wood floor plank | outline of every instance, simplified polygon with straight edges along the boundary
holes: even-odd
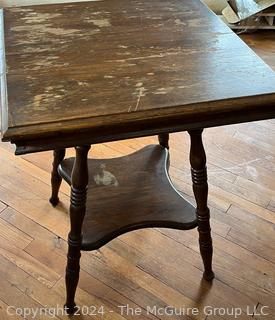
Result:
[[[19,267],[25,271],[31,276],[39,281],[44,285],[50,288],[60,279],[60,276],[55,272],[41,263],[30,255],[24,251],[16,247],[11,245],[0,236],[0,255],[11,262],[15,264]]]
[[[52,208],[47,199],[40,199],[32,200],[29,198],[25,198],[21,196],[10,186],[6,186],[4,187],[0,186],[0,198],[3,202],[7,204],[16,210],[21,212],[28,217],[33,220],[39,221],[43,226],[51,230],[56,234],[65,238],[66,238],[69,227],[68,210],[68,200],[66,200],[65,207],[63,207],[63,203],[56,208]],[[62,220],[64,224],[60,224],[61,218]]]
[[[15,320],[23,320],[23,317],[16,315],[16,311],[9,306],[7,304],[0,300],[0,319],[3,320],[11,319],[11,317]]]
[[[265,220],[243,209],[236,206],[232,205],[228,211],[228,215],[231,221],[237,219],[236,224],[230,224],[233,228],[239,230],[241,229],[246,232],[253,236],[258,240],[263,242],[263,244],[267,246],[271,246],[275,242],[275,238],[274,225],[268,221]]]
[[[38,308],[42,308],[41,312],[44,313],[46,318],[49,319],[49,312],[56,316],[54,319],[58,318],[64,320],[69,318],[64,312],[63,308],[64,300],[64,292],[58,292],[53,288],[48,288],[44,286],[37,280],[29,276],[26,272],[19,268],[14,264],[5,259],[1,259],[0,268],[1,272],[5,277],[8,282],[12,284],[18,294],[22,294],[26,296],[29,301],[29,308],[33,305]],[[20,306],[21,301],[14,301],[14,303],[18,303],[18,305],[13,304],[18,308],[22,307]],[[89,315],[83,317],[83,319],[92,319]],[[72,319],[79,319],[79,316],[73,316]],[[46,308],[48,311],[43,312],[43,308]]]
[[[8,207],[4,204],[4,203],[0,201],[0,213]]]
[[[0,299],[5,303],[15,308],[26,309],[30,309],[38,310],[42,308],[42,306],[27,295],[14,286],[14,284],[1,277],[0,280],[1,291],[0,292]],[[38,312],[37,316],[36,314],[36,319],[42,320],[48,319],[48,316],[44,314],[40,314],[40,312]],[[30,313],[30,314],[25,317],[27,319],[33,319],[33,314]],[[55,317],[51,318],[54,319],[58,319]]]
[[[148,253],[146,249],[145,253],[143,249],[144,248],[137,245],[134,247],[123,241],[123,245],[120,245],[120,250],[117,250],[117,244],[111,247],[111,249],[121,256],[123,252],[127,252],[131,250],[131,254],[125,257],[144,271],[148,273],[181,293],[187,296],[195,302],[193,306],[203,309],[205,306],[210,305],[216,306],[221,305],[233,306],[237,301],[240,306],[242,302],[245,307],[247,303],[253,301],[244,299],[240,300],[241,296],[239,293],[227,288],[223,283],[215,282],[212,285],[206,282],[201,280],[201,271],[197,268],[191,265],[182,259],[176,259],[172,256],[168,260],[166,255],[159,251],[154,254]],[[138,261],[135,260],[137,253],[140,249],[140,257]],[[183,250],[183,255],[187,252]],[[132,255],[134,251],[136,255]]]
[[[122,293],[119,292],[108,286],[102,282],[94,278],[86,272],[82,270],[80,277],[79,287],[90,294],[94,295],[100,299],[104,301],[108,301],[110,308],[115,311],[119,314],[122,314],[122,310],[120,306],[128,306],[135,309],[142,308],[142,316],[135,317],[138,319],[153,319],[155,320],[159,318],[150,313],[144,308],[143,308],[130,299]],[[133,319],[133,316],[124,312],[123,317],[130,320]]]
[[[111,250],[107,247],[102,248],[100,258],[101,262],[103,258],[103,260],[105,265],[111,265],[111,268],[129,281],[137,288],[141,288],[145,290],[155,297],[159,300],[164,302],[167,306],[174,306],[175,308],[179,308],[183,305],[188,306],[192,306],[195,302],[193,300],[179,293],[179,292],[168,286],[154,277],[133,265],[129,260],[122,257],[118,255]],[[202,319],[205,317],[200,317],[197,319]],[[88,272],[93,272],[92,270]],[[86,264],[86,268],[88,267]],[[90,269],[93,267],[92,265]],[[194,317],[190,317],[191,319]]]
[[[274,320],[274,311],[267,306],[266,305],[258,304],[258,305],[253,317],[254,319],[258,319],[263,320],[263,319],[270,320]]]
[[[274,263],[274,256],[275,252],[274,251],[274,247],[270,246],[266,246],[263,242],[259,241],[254,237],[248,233],[244,232],[240,230],[231,229],[227,235],[227,239],[242,246],[243,247],[254,252],[260,256]]]
[[[2,240],[11,244],[19,248],[23,249],[34,239],[24,232],[12,226],[8,223],[2,219],[0,219],[0,232]]]
[[[62,277],[61,282],[64,281],[64,272],[66,264],[67,244],[65,240],[61,238],[59,238],[50,231],[44,228],[40,225],[14,209],[9,208],[3,212],[1,218],[17,228],[20,228],[24,230],[33,237],[36,238],[24,250],[40,262],[50,268]],[[83,270],[81,271],[79,287],[90,294],[97,297],[103,301],[107,300],[111,307],[118,313],[121,312],[117,305],[128,305],[133,308],[138,308],[139,306],[129,299],[105,284],[94,278]],[[156,319],[154,316],[146,315],[145,319]],[[46,302],[39,297],[36,298],[42,303]],[[124,317],[131,320],[131,317],[126,317]],[[64,298],[64,291],[63,293],[63,300]],[[84,256],[87,253],[83,253]]]
[[[43,184],[49,185],[50,173],[50,169],[48,173],[42,165],[41,168],[36,165],[33,165],[31,162],[25,161],[23,157],[15,157],[13,152],[9,151],[7,151],[4,147],[4,146],[8,145],[4,143],[0,143],[0,158],[1,164],[6,163],[10,164],[11,162],[13,166],[12,168],[18,170],[22,171],[28,175],[43,182],[45,183]],[[68,188],[66,184],[62,184],[61,189],[62,192],[67,194]],[[51,153],[47,153],[47,163],[48,161],[50,168],[51,166]],[[40,157],[40,153],[36,154],[35,154],[38,158]],[[32,185],[32,190],[34,186],[35,185]]]
[[[146,287],[140,286],[140,283],[137,283],[138,280],[135,281],[135,277],[131,277],[124,273],[120,272],[120,270],[104,263],[96,258],[93,259],[91,256],[84,255],[82,261],[82,268],[87,271],[90,275],[103,282],[131,300],[136,302],[140,306],[145,309],[149,306],[155,306],[158,308],[164,308],[168,306],[166,294],[166,290],[162,290],[158,294],[158,284],[161,288],[166,289],[166,286],[162,284],[158,281],[154,280],[156,284],[150,289],[151,282],[148,282]],[[179,294],[176,294],[180,297],[181,305],[184,305],[184,301],[186,301],[186,298]],[[143,273],[144,275],[140,281],[147,281],[143,278],[147,275]],[[169,292],[172,290],[168,290],[167,294],[169,297]],[[165,318],[159,317],[165,320]],[[170,297],[171,300],[174,299]]]
[[[260,279],[254,279],[257,275],[257,271],[253,270],[253,266],[241,263],[241,261],[235,257],[231,256],[231,252],[221,252],[219,248],[216,248],[214,258],[214,267],[216,271],[217,280],[222,282],[229,286],[234,283],[232,287],[236,290],[235,294],[242,291],[243,299],[247,296],[248,300],[253,301],[253,303],[264,299],[269,302],[270,306],[274,306],[274,295],[264,289],[263,289],[266,282],[264,273]],[[132,236],[125,235],[124,238],[127,238],[127,243],[132,245],[132,247],[142,247],[143,253],[148,255],[152,260],[157,259],[157,255],[152,248],[162,248],[161,254],[164,256],[162,263],[173,263],[176,267],[186,263],[190,266],[192,266],[202,271],[201,259],[198,252],[198,248],[196,239],[187,241],[182,240],[180,244],[166,237],[156,234],[153,237],[148,230],[144,230],[141,232],[135,232]],[[187,237],[188,232],[183,234],[183,237]],[[189,245],[190,248],[182,245],[182,243]],[[173,252],[173,256],[171,259],[171,252]],[[160,267],[163,264],[159,263]],[[190,278],[190,273],[188,273]]]
[[[226,238],[226,239],[218,235],[214,234],[215,254],[215,260],[222,268],[230,273],[237,273],[237,268],[241,268],[238,274],[241,278],[260,289],[259,294],[263,290],[270,292],[270,295],[275,297],[275,269],[273,263],[242,247],[238,243],[233,243]],[[186,232],[177,237],[177,241],[192,249],[198,252],[197,239],[191,232],[189,238],[186,242]],[[165,230],[163,234],[167,234]],[[171,231],[170,236],[171,238]]]
[[[106,319],[107,320],[121,320],[125,319],[121,314],[116,312],[113,308],[108,305],[108,303],[103,303],[103,301],[101,301],[96,297],[90,295],[85,291],[80,288],[78,288],[77,293],[78,291],[77,304],[80,306],[86,306],[90,307],[93,306],[97,309],[92,313],[91,318],[94,319],[102,320],[102,318]],[[65,290],[65,286],[64,281],[59,281],[57,285],[55,287],[55,291],[56,291],[62,294]],[[98,313],[98,311],[101,312],[101,307],[103,307],[103,313]]]

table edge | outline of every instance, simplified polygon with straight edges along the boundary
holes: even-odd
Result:
[[[64,121],[53,123],[8,128],[2,135],[2,141],[9,141],[17,145],[17,154],[21,154],[70,147],[83,144],[93,144],[138,137],[154,135],[164,132],[174,132],[185,131],[191,129],[213,127],[238,123],[275,118],[275,93],[239,98],[235,98],[216,101],[211,101],[161,109],[135,112],[110,116],[103,116],[87,118],[75,120],[68,120],[64,128]]]
[[[0,8],[0,85],[1,101],[0,99],[1,105],[1,131],[2,133],[8,130],[8,106],[7,87],[6,66],[5,50],[4,21],[4,16],[3,12],[4,12],[3,8]]]

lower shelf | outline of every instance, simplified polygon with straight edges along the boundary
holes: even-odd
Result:
[[[197,224],[195,208],[181,196],[171,183],[167,170],[169,163],[169,155],[168,150],[161,146],[157,145],[150,145],[141,150],[127,156],[111,159],[89,159],[89,186],[87,200],[87,209],[83,225],[83,233],[82,250],[92,250],[97,249],[116,237],[129,231],[141,228],[152,227],[163,227],[186,230],[195,228]],[[59,174],[70,184],[71,182],[71,174],[74,162],[74,158],[68,158],[63,161],[59,167]]]

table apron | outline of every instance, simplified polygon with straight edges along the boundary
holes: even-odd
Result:
[[[124,129],[118,128],[110,128],[110,130],[100,130],[96,128],[92,130],[76,134],[69,134],[62,137],[49,137],[42,139],[18,140],[10,141],[16,145],[15,155],[19,155],[31,153],[78,146],[83,145],[90,145],[115,141],[157,135],[163,133],[172,133],[186,131],[193,129],[201,129],[247,122],[271,119],[275,117],[275,109],[263,110],[264,108],[261,111],[244,113],[228,114],[225,118],[225,116],[196,121],[188,123],[182,123],[182,119],[171,119],[169,122],[167,118],[160,121],[158,123],[154,122],[150,125],[143,123],[132,124],[130,132],[129,127]]]

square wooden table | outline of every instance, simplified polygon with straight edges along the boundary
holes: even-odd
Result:
[[[205,154],[202,141],[202,128],[271,118],[275,117],[275,76],[273,71],[266,65],[226,26],[198,0],[105,0],[93,2],[34,6],[5,9],[1,16],[1,80],[2,130],[3,140],[16,144],[16,155],[54,149],[51,204],[57,205],[61,176],[71,185],[71,195],[68,263],[66,271],[67,300],[66,306],[71,314],[74,310],[74,298],[79,276],[80,251],[97,249],[118,235],[134,229],[157,226],[181,229],[190,229],[198,226],[200,249],[205,268],[204,279],[211,280],[214,276],[212,269],[212,244],[207,203],[208,192]],[[187,130],[191,138],[190,158],[194,193],[197,205],[196,209],[177,192],[171,183],[167,170],[169,162],[168,145],[168,133]],[[90,144],[158,134],[160,145],[150,146],[130,156],[109,160],[86,160]],[[66,147],[76,147],[76,157],[64,160]]]

